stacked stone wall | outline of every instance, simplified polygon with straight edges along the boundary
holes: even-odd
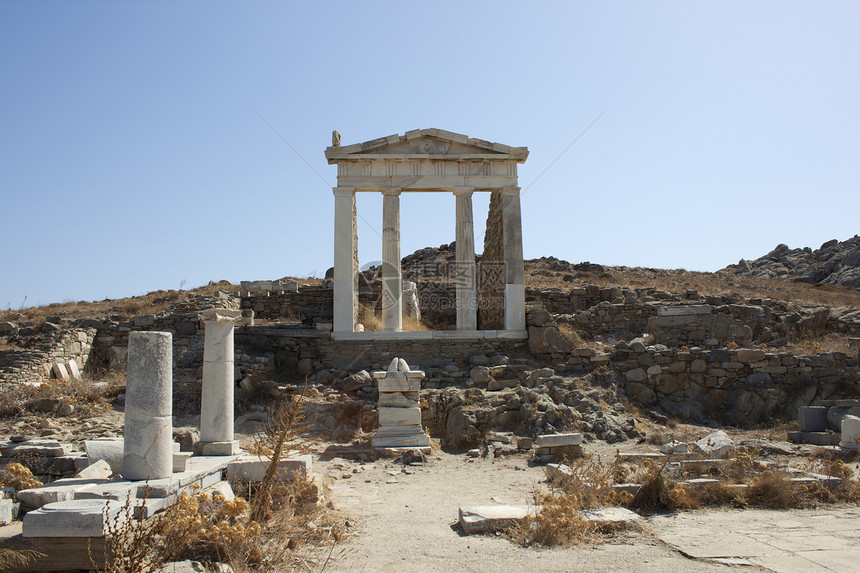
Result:
[[[298,286],[297,291],[272,292],[266,291],[249,293],[241,298],[241,309],[247,314],[259,320],[277,321],[282,320],[295,321],[307,324],[313,324],[321,322],[331,323],[333,319],[333,290],[327,285]]]
[[[619,383],[631,399],[647,407],[657,407],[669,414],[696,421],[716,420],[729,425],[743,425],[755,423],[776,415],[795,416],[798,407],[826,399],[857,398],[860,373],[857,359],[838,352],[806,356],[772,353],[756,349],[707,349],[696,347],[685,349],[670,349],[662,345],[646,347],[640,343],[620,343],[610,352],[600,352],[590,348],[574,349],[568,360],[568,366],[578,369],[617,371]]]
[[[0,352],[0,379],[7,383],[22,384],[37,384],[51,378],[51,371],[55,363],[67,364],[73,360],[82,372],[88,364],[97,330],[91,326],[61,331],[49,336],[33,348],[25,350],[13,350]]]
[[[655,342],[671,346],[694,345],[718,346],[733,342],[741,345],[758,344],[781,345],[794,340],[820,336],[829,332],[838,332],[855,336],[860,334],[860,312],[852,309],[832,309],[765,299],[743,299],[737,295],[701,296],[694,292],[681,296],[650,289],[635,290],[593,285],[569,289],[527,289],[527,301],[541,303],[559,322],[573,325],[575,329],[588,336],[614,337],[627,340],[646,334],[653,335]]]

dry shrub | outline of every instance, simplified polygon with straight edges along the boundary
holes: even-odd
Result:
[[[666,480],[663,471],[667,462],[659,466],[649,461],[645,465],[646,470],[644,475],[640,482],[642,486],[640,489],[627,504],[629,508],[648,512],[669,510],[673,509],[673,502],[670,494],[672,490]]]
[[[159,524],[158,533],[162,536],[165,549],[164,561],[175,561],[189,559],[213,562],[232,560],[250,564],[259,563],[263,558],[262,549],[259,545],[258,537],[262,530],[261,525],[248,519],[249,504],[243,499],[225,500],[222,496],[199,493],[195,495],[182,494],[177,503],[168,510]]]
[[[763,467],[756,459],[756,457],[745,447],[742,446],[737,448],[735,456],[729,463],[724,466],[724,470],[725,475],[732,479],[739,480],[743,480],[750,472],[759,470]]]
[[[852,480],[854,476],[854,471],[845,462],[840,459],[825,459],[814,462],[817,472],[825,475],[839,478],[845,480]]]
[[[156,573],[166,561],[167,549],[159,533],[165,526],[168,513],[163,513],[146,520],[134,520],[134,498],[129,496],[118,514],[111,518],[107,518],[107,508],[105,508],[105,544],[102,568],[98,564],[90,549],[90,560],[100,573]]]
[[[748,485],[746,493],[746,498],[750,505],[776,509],[784,509],[798,506],[800,499],[793,485],[784,473],[769,470],[753,478]]]
[[[13,462],[0,469],[0,487],[9,487],[14,488],[16,492],[27,489],[43,485],[41,481],[36,480],[30,470],[18,462]]]
[[[524,546],[540,545],[549,546],[567,545],[587,539],[594,533],[593,524],[584,518],[580,510],[580,498],[575,494],[551,495],[547,498],[538,498],[542,505],[540,512],[533,516],[527,516],[512,532],[512,539]]]
[[[613,477],[624,470],[612,465],[603,465],[595,455],[590,459],[580,458],[569,463],[570,475],[552,482],[553,489],[548,493],[542,493],[536,490],[533,494],[535,505],[540,505],[541,509],[536,515],[528,516],[511,531],[511,538],[525,546],[539,545],[550,546],[567,545],[586,540],[599,533],[608,533],[583,517],[582,512],[591,509],[621,505],[629,502],[629,494],[616,492],[612,487]]]
[[[265,456],[268,467],[263,479],[252,500],[250,516],[253,521],[265,521],[270,517],[274,500],[274,489],[280,482],[279,475],[280,461],[289,455],[292,443],[298,439],[300,435],[308,430],[309,426],[305,419],[303,403],[305,391],[302,391],[273,406],[263,432],[256,435],[254,439],[255,449],[262,460]]]
[[[658,429],[648,433],[646,438],[646,442],[652,445],[661,446],[665,444],[670,441],[666,434],[660,429]]]

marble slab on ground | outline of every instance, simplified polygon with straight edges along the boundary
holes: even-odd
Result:
[[[24,506],[30,509],[37,509],[49,503],[79,499],[96,499],[101,498],[126,499],[131,492],[131,497],[163,498],[173,496],[197,486],[205,488],[221,480],[222,473],[237,456],[218,456],[216,457],[192,457],[187,460],[186,471],[174,474],[170,477],[158,480],[140,481],[71,478],[58,480],[38,487],[18,492],[18,498]]]
[[[662,541],[693,558],[761,566],[776,572],[853,571],[860,553],[860,538],[857,534],[857,524],[860,520],[860,507],[821,510],[746,510],[684,513],[667,516],[657,516],[649,519],[652,530]]]
[[[51,503],[24,515],[22,532],[24,537],[100,537],[105,535],[107,522],[113,522],[120,523],[129,516],[122,514],[123,504],[113,500],[73,500]]]
[[[521,522],[527,516],[535,516],[540,512],[541,506],[527,505],[503,505],[472,506],[460,506],[459,511],[459,523],[465,533],[470,534],[482,533],[514,526]],[[644,520],[636,513],[624,508],[610,507],[583,511],[581,516],[599,528],[626,529],[640,529],[644,524]]]

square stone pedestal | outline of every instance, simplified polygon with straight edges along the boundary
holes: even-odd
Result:
[[[379,427],[371,442],[374,448],[425,448],[430,446],[430,439],[421,426],[421,412],[419,403],[420,381],[426,375],[421,371],[411,371],[404,359],[394,358],[386,371],[373,372],[373,377],[378,381],[379,399]]]
[[[225,456],[238,455],[240,452],[239,441],[233,440],[234,441],[216,442],[205,442],[201,441],[194,444],[194,455],[199,456]]]

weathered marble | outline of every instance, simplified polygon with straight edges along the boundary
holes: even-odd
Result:
[[[345,146],[336,142],[324,152],[329,164],[336,164],[338,185],[335,189],[334,333],[341,335],[355,331],[357,261],[356,256],[355,193],[360,192],[382,192],[385,196],[383,200],[383,329],[389,333],[402,330],[402,301],[400,259],[399,193],[404,192],[445,192],[463,193],[457,199],[457,221],[456,234],[458,274],[466,277],[457,290],[457,329],[463,331],[474,331],[477,327],[477,306],[471,197],[472,192],[505,192],[503,215],[505,232],[493,242],[504,242],[504,257],[508,270],[504,302],[512,307],[505,312],[505,329],[519,336],[525,331],[524,292],[520,204],[517,183],[517,165],[526,161],[529,153],[526,147],[513,147],[439,129],[420,129]],[[374,339],[375,333],[367,332],[351,338],[357,340]],[[421,337],[423,333],[410,333],[410,337]]]
[[[129,334],[123,457],[123,478],[130,480],[142,480],[167,478],[171,476],[173,464],[172,413],[172,334],[165,332],[133,332]]]
[[[201,313],[205,324],[203,374],[200,427],[200,440],[204,443],[228,443],[234,441],[234,322],[242,315],[240,310],[211,309]],[[224,455],[228,455],[239,449],[237,445]]]
[[[383,189],[383,203],[382,262],[381,270],[382,286],[382,298],[381,303],[383,331],[402,331],[402,276],[400,264],[400,212],[399,201],[400,189]]]
[[[456,295],[456,324],[458,330],[477,330],[476,266],[475,261],[472,196],[472,190],[455,190],[456,204],[456,223],[455,227],[456,249],[456,277],[455,281]]]
[[[509,187],[502,190],[503,246],[505,270],[505,330],[521,330],[525,328],[525,295],[520,198],[520,189],[516,187]]]
[[[424,378],[424,372],[411,370],[405,360],[395,357],[391,361],[386,371],[376,371],[372,375],[379,383],[379,428],[372,438],[372,445],[377,448],[394,447],[429,447],[429,438],[421,426],[421,413],[419,401],[420,380]]]
[[[355,261],[354,253],[357,246],[355,242],[356,233],[355,210],[355,189],[351,187],[336,187],[334,190],[335,202],[334,259],[333,295],[334,299],[334,314],[333,331],[338,332],[350,332],[354,330],[357,307],[357,292],[355,285],[358,270]]]

